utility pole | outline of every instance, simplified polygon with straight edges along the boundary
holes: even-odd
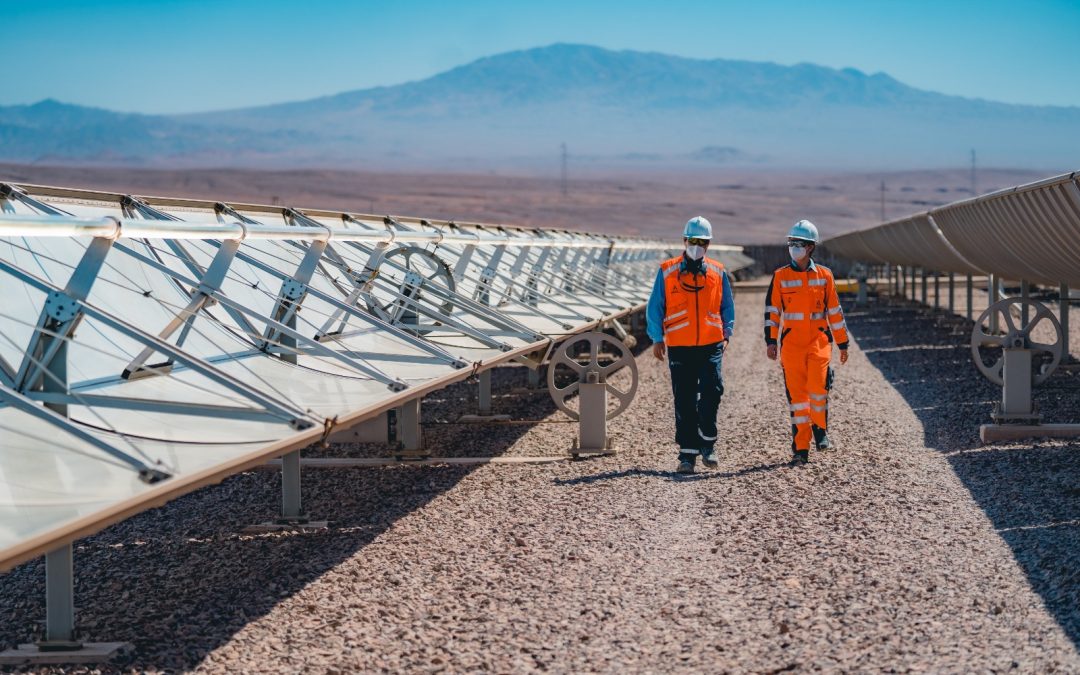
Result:
[[[880,196],[881,222],[884,223],[886,219],[885,206],[885,199],[886,185],[884,180],[882,180],[880,186]]]
[[[564,141],[561,145],[561,192],[564,199],[568,194],[568,161],[567,146]]]
[[[971,161],[970,178],[972,197],[977,195],[976,166],[976,153],[975,149],[971,149]]]

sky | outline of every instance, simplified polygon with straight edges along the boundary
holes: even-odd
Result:
[[[886,73],[911,86],[944,93],[1013,103],[1080,106],[1080,0],[975,1],[963,0],[880,0],[836,1],[776,0],[639,2],[635,0],[454,1],[184,0],[0,1],[0,62],[6,66],[0,105],[29,104],[46,98],[127,112],[182,113],[283,102],[421,79],[487,55],[561,42],[658,52],[703,59],[724,58],[792,64],[803,62]]]

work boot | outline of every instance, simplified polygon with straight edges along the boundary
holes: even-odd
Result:
[[[697,454],[696,450],[695,452],[680,452],[679,457],[679,464],[677,470],[678,473],[683,474],[693,474],[695,469],[695,465]]]
[[[808,464],[809,460],[809,450],[794,450],[791,464],[794,466],[798,466]]]
[[[705,449],[701,451],[703,464],[709,468],[716,468],[718,465],[718,458],[715,449]]]
[[[820,428],[815,425],[812,428],[816,446],[818,450],[828,450],[832,449],[832,445],[825,429]]]

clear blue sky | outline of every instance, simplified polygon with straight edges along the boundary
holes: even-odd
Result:
[[[1016,103],[1080,105],[1080,0],[975,1],[963,0],[921,0],[680,2],[595,1],[390,1],[172,0],[22,1],[0,0],[0,62],[6,66],[0,104],[30,103],[46,98],[119,110],[156,113],[187,112],[288,101],[423,78],[486,55],[560,42],[591,44],[609,48],[656,51],[696,58],[730,58],[791,64],[801,62],[887,73],[912,86],[947,93]]]

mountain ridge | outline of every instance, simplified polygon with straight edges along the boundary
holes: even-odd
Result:
[[[347,91],[311,99],[253,107],[179,115],[148,115],[77,106],[49,99],[31,105],[0,107],[0,161],[36,161],[45,156],[66,161],[160,165],[369,167],[381,164],[397,168],[441,166],[462,163],[471,168],[548,163],[561,142],[571,144],[577,154],[615,165],[645,161],[666,165],[702,162],[772,166],[813,165],[846,168],[956,165],[972,146],[1003,164],[1041,168],[1072,165],[1079,150],[1080,107],[1027,106],[941,94],[913,88],[884,73],[868,74],[854,68],[837,69],[808,63],[792,65],[723,59],[702,60],[663,54],[559,43],[485,57],[420,80],[394,85]]]

